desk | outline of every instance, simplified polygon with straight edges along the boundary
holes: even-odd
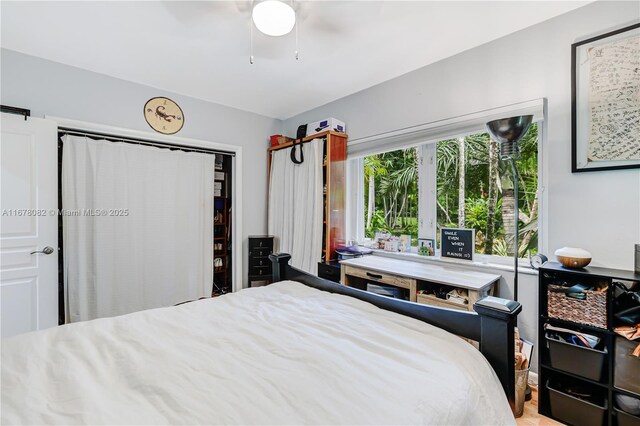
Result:
[[[409,293],[409,301],[456,309],[473,310],[473,304],[480,298],[494,293],[495,285],[501,277],[500,275],[471,271],[457,271],[436,265],[412,261],[398,260],[380,256],[371,255],[358,258],[341,261],[341,284],[366,289],[366,282],[378,283],[406,289]],[[469,305],[462,305],[442,299],[437,298],[432,295],[416,294],[418,290],[424,290],[434,286],[442,284],[468,290]]]

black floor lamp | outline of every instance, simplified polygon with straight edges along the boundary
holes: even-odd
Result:
[[[509,162],[513,175],[514,197],[514,296],[514,300],[518,301],[518,260],[519,244],[518,227],[519,213],[518,190],[518,176],[516,164],[516,160],[521,158],[518,142],[527,132],[532,122],[533,115],[526,115],[494,120],[486,123],[487,130],[492,138],[497,141],[499,145],[500,159]]]
[[[516,160],[521,158],[518,142],[527,132],[532,122],[533,115],[524,115],[490,121],[486,125],[488,131],[491,137],[499,143],[500,160],[504,161],[508,161],[511,167],[513,176],[514,196],[514,300],[518,301],[518,267],[519,243],[518,228],[519,212],[518,189],[519,182],[516,164]],[[527,382],[525,392],[525,400],[529,400],[532,398],[531,389]]]

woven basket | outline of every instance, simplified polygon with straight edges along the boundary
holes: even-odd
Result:
[[[554,291],[552,290],[567,290],[563,286],[549,285],[547,293],[548,295],[548,317],[589,325],[600,328],[607,329],[607,315],[606,292],[600,292],[589,290],[583,290],[587,297],[583,300],[567,297],[566,293]]]

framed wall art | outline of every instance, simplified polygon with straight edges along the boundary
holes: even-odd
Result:
[[[640,168],[640,23],[572,44],[572,172],[579,172],[635,168]]]

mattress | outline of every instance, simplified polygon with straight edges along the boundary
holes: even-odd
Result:
[[[349,297],[323,292],[295,282],[287,281],[173,307],[149,310],[118,317],[72,324],[10,338],[2,342],[1,387],[1,424],[373,424],[494,425],[515,423],[500,383],[485,358],[470,344],[444,330]]]

